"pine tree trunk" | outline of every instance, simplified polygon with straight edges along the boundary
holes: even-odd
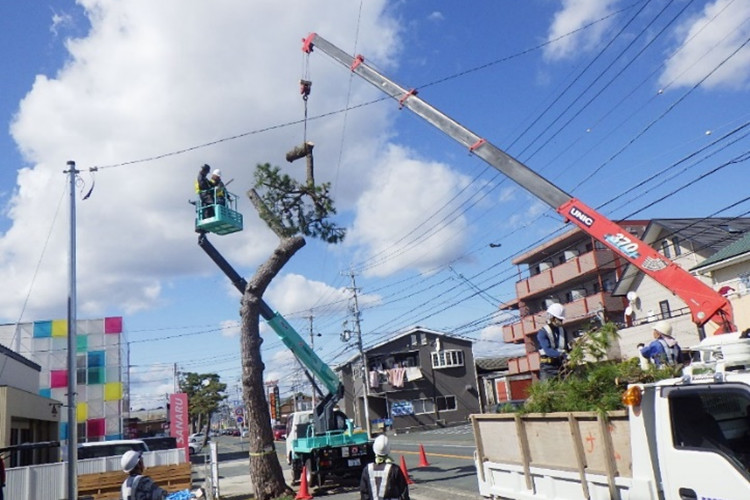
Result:
[[[270,411],[266,398],[263,376],[265,366],[261,357],[261,345],[263,341],[259,332],[259,305],[263,294],[273,278],[296,252],[306,244],[304,238],[298,236],[290,238],[283,238],[272,255],[257,271],[253,279],[249,281],[242,300],[241,313],[242,322],[241,331],[242,373],[243,397],[245,403],[248,434],[251,479],[257,500],[270,500],[293,492],[285,483],[283,472],[275,448],[275,443],[272,432]]]

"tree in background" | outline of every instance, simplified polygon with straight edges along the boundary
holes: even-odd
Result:
[[[275,447],[269,407],[267,403],[263,378],[264,366],[261,356],[262,339],[259,332],[260,301],[269,284],[296,252],[305,245],[304,235],[314,237],[329,243],[337,243],[343,240],[346,231],[329,221],[328,217],[336,213],[333,202],[329,196],[330,183],[315,186],[313,174],[312,143],[305,143],[297,151],[291,160],[307,157],[307,180],[304,184],[299,182],[267,163],[257,165],[255,173],[255,186],[247,194],[261,218],[279,238],[279,244],[266,262],[259,266],[254,276],[249,281],[242,300],[241,315],[242,386],[249,432],[250,471],[256,498],[260,500],[269,500],[294,492],[286,485]]]
[[[226,390],[227,385],[221,382],[219,375],[214,373],[202,374],[191,372],[185,372],[180,374],[179,383],[180,391],[188,395],[188,411],[193,432],[197,432],[205,428],[204,445],[207,441],[211,418],[214,412],[218,411],[220,403],[228,397],[222,393]]]

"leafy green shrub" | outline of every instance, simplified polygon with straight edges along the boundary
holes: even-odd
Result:
[[[576,411],[588,411],[605,412],[624,408],[620,398],[629,383],[647,383],[680,375],[681,366],[658,368],[652,366],[646,371],[641,369],[637,358],[623,361],[606,360],[607,351],[618,336],[615,324],[607,323],[602,326],[586,332],[576,340],[559,377],[551,380],[534,382],[529,389],[529,397],[519,412],[524,413],[542,413]]]

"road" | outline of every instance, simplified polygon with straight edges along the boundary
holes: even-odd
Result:
[[[410,494],[413,500],[478,500],[484,498],[479,495],[473,459],[474,443],[470,425],[388,436],[391,442],[391,456],[398,466],[403,456],[409,476],[414,483],[410,487]],[[248,481],[247,441],[237,437],[223,436],[212,439],[218,443],[221,496],[238,493]],[[314,496],[334,500],[359,500],[358,481],[353,481],[346,484],[336,485],[329,482],[322,487],[310,490]],[[288,485],[291,479],[284,457],[284,441],[276,443],[280,461],[285,469]],[[199,456],[193,469],[197,471],[195,481],[201,481],[204,476],[203,466],[198,464],[201,460]],[[428,465],[420,466],[422,448]]]

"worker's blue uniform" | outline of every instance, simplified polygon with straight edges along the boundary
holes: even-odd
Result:
[[[568,336],[566,330],[561,326],[554,327],[550,325],[546,325],[539,330],[536,336],[536,340],[540,355],[540,380],[546,380],[557,376],[562,365],[568,349]]]

